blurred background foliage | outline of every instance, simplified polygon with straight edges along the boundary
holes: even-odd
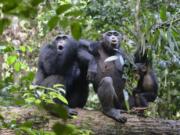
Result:
[[[153,117],[159,117],[167,119],[180,119],[180,32],[180,4],[179,0],[136,0],[80,0],[1,0],[0,3],[0,105],[5,106],[16,106],[38,104],[42,103],[34,98],[34,89],[31,85],[36,71],[38,54],[40,46],[47,42],[50,42],[51,40],[56,34],[61,32],[73,35],[75,39],[83,38],[91,40],[97,40],[101,38],[100,34],[108,30],[113,29],[120,31],[123,35],[123,41],[120,45],[131,58],[138,47],[139,47],[143,50],[148,47],[148,56],[152,61],[153,67],[158,77],[159,87],[158,97],[154,103],[150,104],[147,115]],[[98,100],[96,95],[90,93],[89,99],[87,104],[87,108],[95,109],[99,108]],[[130,73],[127,73],[128,79],[127,88],[130,92],[136,83]],[[73,126],[67,126],[67,133],[76,131],[80,134],[89,134],[89,132],[80,131]],[[28,129],[23,128],[23,132],[28,132]],[[60,126],[65,126],[56,123],[55,127]],[[8,127],[8,123],[0,125]],[[58,129],[53,131],[58,133]]]

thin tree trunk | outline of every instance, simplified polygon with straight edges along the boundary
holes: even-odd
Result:
[[[0,79],[2,79],[2,71],[3,73],[2,69],[3,57],[0,53]]]

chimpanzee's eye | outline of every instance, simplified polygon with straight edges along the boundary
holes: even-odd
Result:
[[[112,32],[108,32],[107,35],[108,36],[112,36]]]
[[[118,32],[114,32],[113,35],[115,36],[119,36],[119,33]]]
[[[64,39],[62,40],[67,40],[68,37],[66,36],[61,37]]]
[[[56,41],[62,40],[62,37],[61,36],[57,36],[56,39]]]

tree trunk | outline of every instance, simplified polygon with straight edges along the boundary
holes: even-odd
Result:
[[[134,115],[126,114],[122,114],[122,115],[127,117],[128,121],[124,124],[119,123],[112,119],[107,117],[104,115],[99,111],[91,111],[87,110],[77,109],[78,113],[78,117],[74,119],[68,119],[67,122],[68,123],[74,124],[79,127],[83,129],[88,129],[93,131],[93,134],[98,135],[180,135],[180,120],[174,121],[176,120],[166,120],[155,118],[146,118]],[[0,111],[5,120],[9,120],[16,119],[17,122],[20,123],[29,119],[36,118],[44,116],[48,117],[49,120],[45,120],[38,124],[36,123],[37,127],[35,126],[37,128],[44,127],[46,131],[47,130],[50,130],[53,124],[57,122],[63,122],[59,118],[51,116],[47,112],[38,110],[36,107],[31,108],[19,107],[9,107],[11,108],[0,107]],[[13,131],[8,129],[1,129],[0,131],[0,135],[14,135]]]
[[[3,60],[3,56],[4,55],[0,54],[0,79],[2,79],[2,68]]]

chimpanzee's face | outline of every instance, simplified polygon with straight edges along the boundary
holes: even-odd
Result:
[[[116,49],[119,48],[119,44],[122,39],[122,36],[119,32],[112,30],[110,31],[109,31],[103,34],[103,42],[107,45],[105,46],[112,49]]]
[[[67,45],[68,45],[70,40],[71,40],[70,36],[66,35],[59,35],[57,36],[56,36],[53,42],[54,46],[55,44],[57,49],[58,54],[62,54],[66,46]]]
[[[147,69],[147,65],[143,63],[136,63],[136,67],[134,67],[134,70],[133,68],[135,75],[136,79],[139,80],[142,75],[143,77],[145,73],[146,75]]]

